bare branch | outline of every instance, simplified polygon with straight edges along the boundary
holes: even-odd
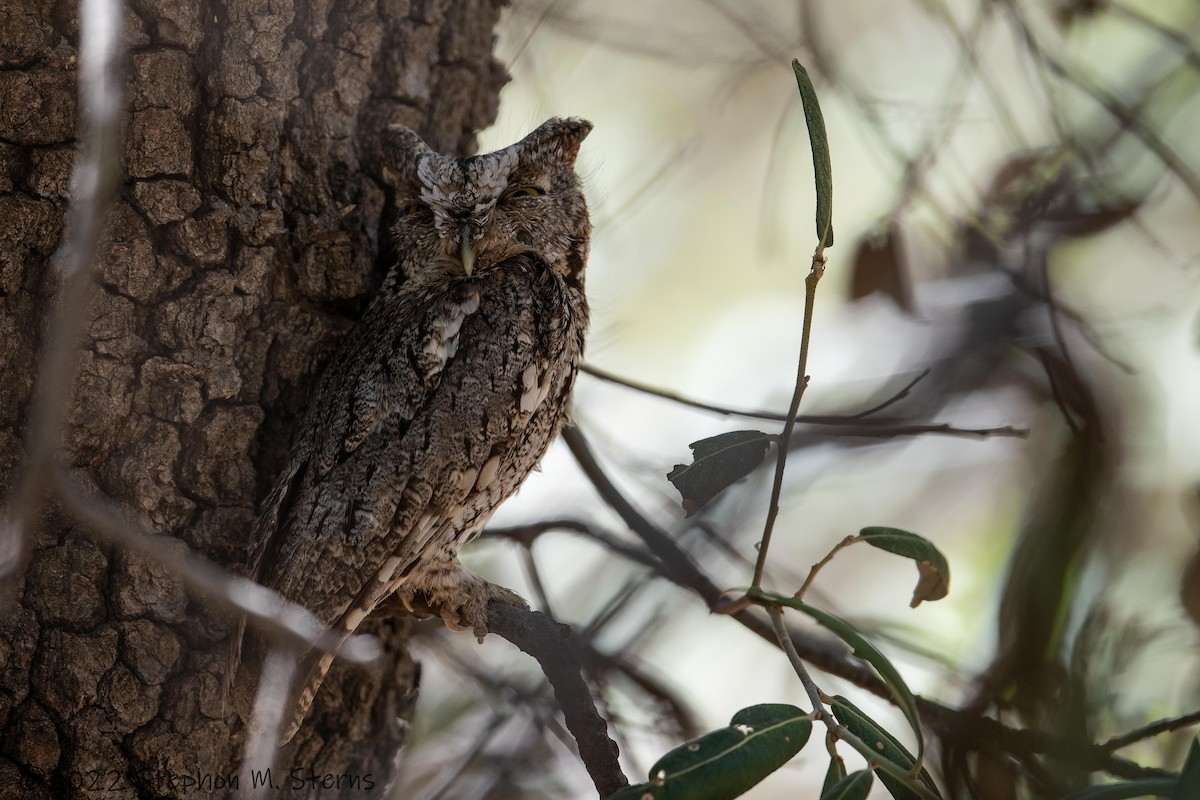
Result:
[[[589,690],[582,676],[582,667],[573,646],[570,627],[557,622],[542,614],[494,602],[489,605],[488,627],[490,631],[506,639],[536,659],[550,682],[564,715],[565,722],[577,742],[580,755],[601,797],[606,797],[629,784],[619,765],[617,745],[609,738],[605,721],[597,712]]]
[[[1123,748],[1143,740],[1165,733],[1200,724],[1200,711],[1195,711],[1178,717],[1162,719],[1108,740],[1100,746],[1107,750],[1114,751]]]
[[[805,304],[796,380],[786,422],[777,447],[777,458],[768,510],[758,550],[751,586],[757,588],[761,587],[775,521],[778,516],[783,481],[790,440],[795,427],[799,407],[808,384],[807,365],[815,300],[816,289],[825,268],[824,243],[822,240],[813,255],[811,269],[805,281]]]

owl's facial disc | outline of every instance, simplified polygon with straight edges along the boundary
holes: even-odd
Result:
[[[434,228],[442,250],[449,258],[457,257],[466,275],[471,275],[489,241],[490,223],[497,199],[508,184],[508,176],[517,163],[518,155],[514,148],[510,148],[486,156],[467,159],[457,159],[429,152],[420,157],[416,170],[420,201],[434,213]]]
[[[592,126],[583,120],[551,119],[513,146],[467,159],[437,154],[406,128],[395,133],[396,201],[401,214],[396,227],[400,265],[406,278],[420,273],[433,279],[477,275],[518,258],[531,259],[564,275],[578,272],[569,268],[568,256],[578,251],[581,234],[586,239],[587,211],[573,166],[580,145]]]

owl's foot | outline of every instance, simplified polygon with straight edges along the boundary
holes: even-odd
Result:
[[[438,612],[447,627],[455,632],[470,629],[481,643],[488,632],[487,622],[489,602],[495,601],[525,609],[529,608],[528,603],[515,592],[492,583],[457,563],[436,571],[425,571],[419,576],[413,575],[398,591],[399,598],[411,612],[414,595]]]

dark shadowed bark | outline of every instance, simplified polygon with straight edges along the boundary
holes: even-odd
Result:
[[[112,214],[69,416],[63,460],[82,484],[115,500],[145,528],[224,565],[240,565],[257,501],[275,475],[323,360],[349,326],[380,276],[379,223],[387,204],[373,150],[385,125],[410,124],[441,152],[468,153],[476,130],[491,122],[505,74],[490,54],[500,4],[494,0],[355,0],[183,2],[133,2],[126,15],[128,102],[123,186]],[[51,507],[36,532],[25,569],[0,594],[0,798],[221,797],[221,783],[237,772],[243,729],[221,694],[231,619],[184,590],[174,574],[99,539]],[[24,453],[36,367],[58,285],[51,257],[62,235],[76,140],[77,21],[75,5],[31,0],[0,0],[0,459],[0,483],[9,497]],[[308,784],[284,797],[379,795],[413,707],[418,671],[406,652],[407,623],[391,619],[374,623],[388,656],[373,674],[337,666],[274,776],[278,786],[294,788],[287,770],[342,777],[341,790]]]

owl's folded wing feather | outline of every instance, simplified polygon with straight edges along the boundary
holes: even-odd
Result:
[[[460,294],[409,307],[412,319],[400,319],[385,305],[368,311],[323,377],[290,462],[263,508],[252,553],[253,578],[308,608],[331,627],[368,600],[365,593],[390,559],[402,570],[414,564],[427,540],[414,535],[422,518],[449,514],[478,488],[462,478],[519,448],[531,413],[521,413],[522,397],[529,394],[530,365],[543,362],[547,354],[534,352],[548,340],[529,284],[535,277],[522,272],[518,280],[496,278],[483,303]],[[426,524],[421,532],[427,534],[437,526]]]

